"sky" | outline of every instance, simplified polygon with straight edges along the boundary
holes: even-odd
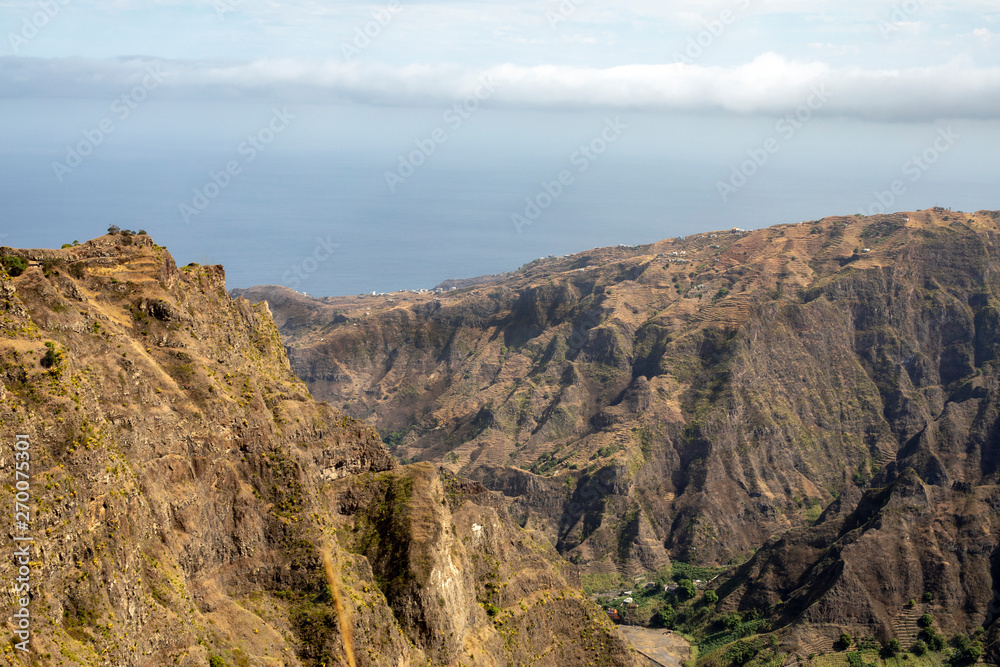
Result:
[[[299,221],[307,207],[350,219],[351,234],[330,226],[350,270],[327,267],[329,280],[314,279],[314,290],[345,292],[382,283],[373,253],[380,235],[398,238],[403,216],[439,221],[435,258],[394,275],[420,283],[509,268],[540,255],[584,250],[600,243],[651,241],[737,220],[747,227],[839,214],[943,205],[966,209],[997,208],[995,152],[1000,133],[1000,4],[993,0],[924,2],[750,0],[690,1],[625,0],[611,4],[592,0],[385,2],[226,0],[0,0],[0,243],[45,246],[48,235],[96,236],[95,222],[130,213],[177,254],[226,261],[232,283],[304,283],[285,269],[309,258],[310,248],[327,228]],[[262,269],[250,234],[233,242],[235,230],[258,229],[264,215],[285,234],[281,261]],[[414,239],[383,250],[405,265]],[[325,191],[309,184],[321,176],[338,179]],[[309,202],[287,192],[311,192]]]
[[[994,1],[930,2],[727,0],[716,2],[623,1],[611,6],[587,0],[343,3],[226,0],[177,1],[5,0],[0,3],[0,23],[7,36],[0,74],[4,97],[108,97],[139,83],[147,70],[163,72],[162,95],[189,100],[235,100],[274,97],[298,101],[406,106],[440,105],[483,89],[494,106],[552,110],[623,109],[775,113],[804,100],[810,88],[823,80],[836,93],[826,112],[886,120],[928,119],[955,114],[991,118],[1000,108],[999,5]]]

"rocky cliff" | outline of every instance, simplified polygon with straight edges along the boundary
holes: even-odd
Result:
[[[701,564],[745,564],[725,577],[718,609],[764,613],[794,643],[802,626],[834,638],[843,629],[910,638],[915,598],[951,632],[996,626],[1000,590],[997,549],[997,355],[1000,344],[1000,213],[965,214],[938,209],[873,217],[839,217],[748,232],[734,228],[636,247],[611,248],[533,262],[498,282],[442,293],[311,299],[282,288],[256,288],[243,294],[273,307],[295,369],[316,393],[378,428],[398,458],[439,462],[502,493],[522,524],[545,532],[562,553],[591,572],[653,570],[673,558]]]
[[[268,307],[228,296],[221,266],[176,266],[168,253],[145,235],[115,234],[59,250],[0,249],[0,318],[0,412],[2,493],[9,538],[30,538],[27,557],[0,560],[8,637],[2,648],[4,664],[145,666],[150,665],[526,665],[543,658],[566,664],[634,665],[632,653],[602,613],[573,586],[579,577],[546,542],[513,523],[497,494],[424,463],[401,468],[391,459],[373,428],[312,399],[306,386],[293,374]],[[13,633],[24,626],[13,614],[25,600],[29,645]],[[27,480],[16,478],[15,465],[26,462]],[[16,516],[16,500],[26,500],[30,511]],[[20,575],[28,589],[13,586]]]

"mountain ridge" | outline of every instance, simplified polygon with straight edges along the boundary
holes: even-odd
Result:
[[[430,463],[398,466],[371,427],[313,399],[305,384],[293,374],[267,305],[229,298],[222,266],[177,266],[168,252],[145,235],[122,232],[56,250],[0,249],[0,424],[11,445],[0,452],[0,468],[10,475],[0,488],[12,527],[16,493],[29,493],[30,517],[18,534],[32,537],[29,566],[10,558],[0,561],[0,578],[13,583],[22,565],[31,571],[25,597],[29,628],[8,614],[4,627],[30,650],[27,655],[10,640],[0,647],[4,664],[70,665],[314,666],[344,662],[352,644],[356,665],[390,667],[470,664],[507,667],[545,656],[565,664],[604,664],[633,667],[637,660],[604,613],[577,589],[578,573],[545,542],[498,511],[499,497],[476,483],[449,475]],[[15,433],[30,438],[30,482],[14,486]],[[9,610],[21,603],[11,585],[2,597]]]
[[[545,532],[561,553],[591,573],[654,571],[674,559],[708,565],[745,564],[728,575],[719,609],[757,610],[793,640],[804,626],[837,636],[839,628],[891,638],[904,602],[931,593],[944,629],[969,633],[980,625],[995,627],[997,590],[989,553],[976,536],[951,528],[926,541],[913,526],[964,525],[973,519],[960,502],[971,491],[978,507],[992,507],[998,467],[993,439],[998,320],[999,212],[966,213],[935,209],[876,216],[840,216],[753,231],[708,232],[636,247],[605,248],[532,262],[501,281],[436,295],[401,293],[370,297],[330,297],[320,305],[275,288],[253,288],[240,294],[271,303],[294,368],[316,393],[377,427],[398,458],[435,461],[501,492],[522,524]],[[876,580],[863,563],[897,544],[921,544],[887,559]],[[941,574],[942,553],[955,544],[972,553]],[[996,520],[988,518],[975,529],[994,536]],[[888,529],[889,517],[901,513],[911,519]]]

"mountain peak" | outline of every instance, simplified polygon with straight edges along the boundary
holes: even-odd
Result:
[[[751,231],[733,227],[640,246],[620,246],[537,260],[502,278],[437,294],[411,293],[329,298],[273,305],[292,364],[314,393],[375,426],[398,459],[434,462],[503,494],[511,512],[524,525],[541,531],[589,577],[651,573],[672,561],[707,567],[750,561],[720,579],[720,608],[765,616],[794,652],[841,631],[890,638],[909,599],[931,595],[942,628],[961,633],[989,623],[991,552],[979,539],[1000,528],[963,499],[995,502],[1000,471],[993,441],[1000,387],[995,361],[1000,351],[1000,212],[965,213],[936,209],[871,216],[839,216]],[[958,543],[976,555],[961,562],[936,557]],[[965,537],[933,525],[961,526],[969,520],[978,527]],[[268,290],[250,289],[248,299],[268,299]]]
[[[551,546],[521,530],[480,486],[440,474],[431,464],[400,468],[370,425],[313,400],[305,384],[293,374],[268,307],[228,296],[221,266],[176,266],[170,254],[147,236],[118,233],[56,250],[0,249],[0,308],[5,336],[0,341],[0,420],[12,442],[0,462],[13,478],[16,457],[30,508],[17,529],[29,554],[30,583],[21,591],[32,622],[23,639],[46,665],[57,655],[66,665],[241,664],[311,667],[340,661],[353,643],[358,664],[451,664],[472,652],[491,666],[522,664],[556,644],[568,661],[636,667],[626,642],[596,605],[570,586],[575,570],[559,559]],[[11,558],[0,565],[0,574],[14,582],[17,564]],[[476,542],[472,525],[488,526],[489,541]],[[5,660],[13,664],[20,649],[4,644]],[[508,628],[520,637],[516,645],[504,640]],[[498,594],[501,580],[519,594]]]

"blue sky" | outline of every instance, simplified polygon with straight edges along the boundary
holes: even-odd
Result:
[[[362,231],[377,239],[402,211],[433,222],[441,254],[419,272],[419,283],[514,267],[535,257],[613,243],[646,241],[736,223],[745,228],[876,209],[895,181],[905,181],[905,194],[892,197],[886,208],[1000,208],[995,153],[1000,141],[1000,4],[994,1],[723,0],[707,2],[631,0],[609,3],[592,0],[388,2],[364,3],[249,0],[0,0],[0,231],[12,245],[49,245],[47,229],[75,238],[94,236],[94,219],[147,228],[181,257],[224,259],[239,283],[277,282],[319,232],[333,231],[356,262],[330,271],[321,291],[353,291],[358,284],[380,284],[376,255],[367,256]],[[280,221],[291,254],[269,268],[232,250],[233,229],[260,229],[265,207],[271,217],[301,207],[305,222]],[[585,165],[572,186],[530,227],[511,225],[561,172]],[[225,167],[235,161],[233,180],[204,213],[184,214]],[[601,129],[617,119],[629,129],[592,160],[580,157],[580,147],[602,146]],[[335,178],[353,185],[320,193],[306,180]],[[284,165],[305,164],[305,156],[322,171],[291,177]],[[291,118],[277,131],[270,126],[277,111]],[[303,190],[313,193],[308,202],[280,197]],[[412,255],[401,244],[398,263]],[[251,206],[247,197],[272,193]],[[246,142],[267,139],[259,151]],[[914,171],[913,160],[933,160]]]
[[[460,95],[486,71],[504,85],[494,103],[520,107],[612,107],[646,109],[718,109],[741,113],[771,112],[821,77],[837,84],[840,100],[828,111],[887,118],[942,114],[941,90],[954,95],[946,103],[978,117],[998,113],[1000,10],[994,1],[944,2],[798,2],[791,0],[724,0],[717,2],[660,2],[637,0],[609,4],[583,0],[364,3],[276,2],[257,0],[100,0],[6,0],[0,3],[0,24],[7,56],[21,56],[22,63],[0,62],[0,80],[9,96],[53,95],[45,83],[55,76],[74,95],[99,95],[137,75],[143,63],[128,58],[158,59],[172,75],[166,89],[181,97],[289,94],[288,90],[314,101],[423,105]],[[925,112],[906,108],[915,103],[932,107]],[[367,28],[372,37],[357,37]]]
[[[996,65],[997,4],[988,1],[926,2],[739,0],[713,2],[625,1],[610,4],[584,0],[530,2],[478,0],[474,2],[399,2],[400,10],[365,53],[365,58],[395,65],[453,63],[481,67],[505,63],[524,65],[554,64],[599,67],[670,62],[676,50],[726,10],[733,12],[732,34],[717,41],[705,58],[714,64],[733,64],[750,61],[766,48],[791,58],[876,68],[929,66],[966,56],[982,66]],[[8,34],[7,53],[13,52],[8,33],[19,34],[22,22],[43,10],[53,15],[39,34],[17,52],[25,56],[109,58],[130,55],[147,55],[170,59],[339,58],[341,42],[350,42],[376,11],[389,9],[389,3],[268,2],[259,0],[143,1],[76,0],[50,3],[28,0],[6,0],[0,4],[3,32]]]

